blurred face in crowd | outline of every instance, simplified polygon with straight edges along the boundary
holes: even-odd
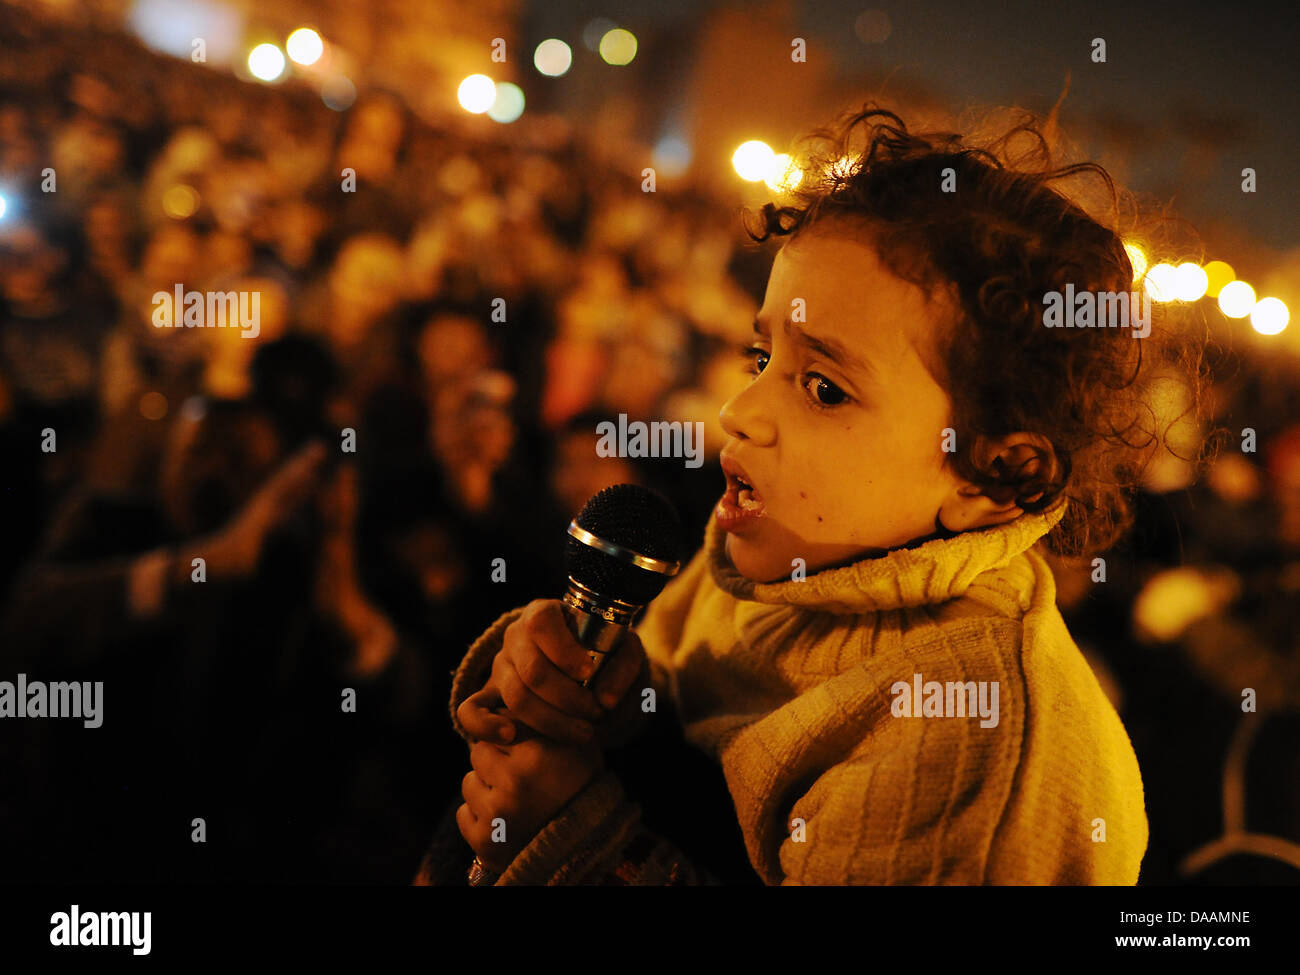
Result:
[[[53,148],[54,164],[57,172],[76,186],[86,185],[119,174],[123,169],[124,149],[121,137],[112,127],[84,114],[80,114],[57,135]]]
[[[13,172],[38,167],[40,156],[40,148],[31,133],[31,126],[23,109],[17,105],[0,106],[0,172]]]
[[[210,270],[218,273],[241,274],[251,269],[253,260],[253,248],[247,238],[237,232],[218,230],[207,235],[203,247],[207,264]]]
[[[604,488],[616,484],[641,482],[630,461],[619,457],[599,457],[596,447],[599,437],[593,429],[572,431],[559,437],[551,477],[551,490],[562,511],[576,516],[588,499]]]
[[[402,533],[390,542],[390,548],[396,560],[417,583],[425,598],[432,604],[443,604],[464,586],[464,556],[458,551],[452,538],[443,526],[433,521],[425,521]]]
[[[389,97],[371,97],[356,105],[349,119],[349,139],[378,146],[390,152],[395,151],[401,143],[404,126],[403,114],[399,106]]]
[[[355,349],[363,342],[370,328],[377,320],[393,310],[401,301],[405,279],[405,253],[395,240],[383,234],[357,234],[345,244],[336,259],[330,274],[329,284],[335,312],[330,324],[330,337],[336,348],[346,350]]]
[[[83,220],[83,232],[90,251],[92,263],[97,267],[116,271],[128,261],[130,216],[129,211],[121,202],[109,197],[103,197],[94,201],[87,207]]]
[[[309,265],[319,238],[325,227],[325,216],[318,208],[302,200],[292,199],[279,206],[273,228],[275,250],[280,259],[290,268],[297,271],[305,270]]]
[[[224,160],[211,168],[204,183],[203,197],[219,226],[224,230],[235,233],[242,233],[249,229],[258,215],[265,212],[265,202],[271,193],[271,176],[265,164],[257,159]]]
[[[614,343],[607,380],[601,398],[614,412],[625,412],[634,417],[648,417],[678,378],[683,365],[679,351],[686,347],[687,337],[681,325],[651,301],[635,299],[629,311],[629,326],[623,335]]]
[[[151,292],[159,290],[171,291],[178,282],[189,288],[197,284],[196,278],[199,267],[200,250],[198,238],[188,227],[169,223],[159,228],[148,241],[142,263],[141,272],[145,287]]]
[[[448,383],[465,382],[492,364],[492,351],[481,326],[476,320],[458,315],[446,315],[433,318],[426,325],[419,338],[418,353],[423,374],[430,387],[437,387]]]
[[[175,415],[160,470],[159,494],[170,523],[179,534],[187,536],[218,529],[276,468],[282,451],[273,425],[267,417],[248,409],[207,413],[202,400],[190,400]]]
[[[43,304],[50,296],[51,282],[64,266],[67,259],[64,252],[52,246],[32,230],[25,228],[9,238],[11,257],[7,257],[0,272],[0,293],[17,307]]]
[[[206,343],[206,363],[203,380],[204,390],[208,395],[226,398],[243,398],[251,392],[252,384],[250,369],[257,348],[282,336],[287,328],[289,313],[289,295],[278,282],[271,278],[247,277],[222,282],[213,286],[222,291],[232,290],[257,296],[258,331],[256,336],[245,334],[242,328],[207,328],[195,331]]]
[[[393,172],[396,155],[403,137],[404,121],[399,107],[386,98],[374,98],[357,105],[352,111],[346,136],[339,145],[338,165],[355,168],[359,173],[365,173],[369,179],[387,179]]]

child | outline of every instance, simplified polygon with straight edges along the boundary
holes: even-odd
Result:
[[[1079,172],[1099,175],[1116,200],[1110,178],[1095,164],[1035,173],[1002,167],[1017,138],[1046,142],[1032,125],[1021,125],[987,151],[963,147],[955,135],[911,135],[896,115],[868,106],[828,133],[786,206],[766,205],[760,240],[783,235],[749,349],[753,381],[722,408],[726,490],[707,525],[703,548],[668,586],[592,685],[622,698],[610,713],[582,685],[586,655],[565,629],[557,600],[541,600],[502,616],[471,648],[454,679],[451,710],[456,730],[474,745],[456,825],[501,884],[708,883],[714,872],[647,827],[600,750],[633,734],[646,686],[691,744],[720,766],[752,871],[766,884],[1136,884],[1148,837],[1141,776],[1129,737],[1056,610],[1054,577],[1036,542],[1071,557],[1105,552],[1132,524],[1127,498],[1156,437],[1141,438],[1152,369],[1173,366],[1186,373],[1192,346],[1158,316],[1153,327],[1050,328],[1042,321],[1048,292],[1121,293],[1141,288],[1120,237],[1048,184]],[[866,150],[850,149],[856,126],[866,126]]]

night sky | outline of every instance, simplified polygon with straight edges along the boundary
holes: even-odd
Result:
[[[1026,0],[992,3],[922,0],[880,5],[808,0],[791,4],[795,24],[808,41],[810,56],[833,51],[839,78],[864,87],[891,73],[890,90],[918,86],[958,109],[969,103],[1019,106],[1046,113],[1061,92],[1068,70],[1072,84],[1061,115],[1067,134],[1092,156],[1123,150],[1129,161],[1129,187],[1171,200],[1183,215],[1203,226],[1217,219],[1234,224],[1259,244],[1284,251],[1300,244],[1297,222],[1296,153],[1300,145],[1300,74],[1295,49],[1300,39],[1300,6],[1295,4],[1139,3],[1105,0],[1083,3],[1055,3]],[[546,36],[559,36],[579,48],[582,26],[601,15],[648,38],[666,28],[687,33],[719,4],[694,0],[593,0],[589,2],[533,0],[524,4],[524,42],[531,47]],[[882,43],[863,43],[853,29],[858,16],[873,6],[889,15],[890,34]],[[1241,168],[1249,166],[1257,170],[1258,193],[1241,193]],[[1106,39],[1107,64],[1090,61],[1092,38]],[[818,123],[841,106],[809,106],[808,124]],[[652,56],[644,39],[638,58]],[[741,8],[767,5],[740,1]],[[754,105],[756,123],[763,107]]]

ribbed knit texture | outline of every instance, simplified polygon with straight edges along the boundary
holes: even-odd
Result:
[[[755,872],[768,884],[1135,884],[1148,839],[1141,774],[1127,733],[1059,616],[1051,570],[1033,546],[1064,514],[1061,504],[1049,511],[791,580],[762,585],[741,577],[725,554],[725,535],[710,518],[701,551],[650,606],[638,627],[658,691],[672,695],[686,739],[721,764]],[[517,857],[499,883],[702,883],[710,879],[681,856],[668,838],[648,834],[614,774],[605,771],[554,818]],[[912,685],[916,673],[926,682],[998,682],[998,724],[982,728],[980,717],[900,717],[891,711],[896,681]],[[514,610],[500,618],[471,648],[452,682],[451,721],[464,738],[454,710],[484,683]]]

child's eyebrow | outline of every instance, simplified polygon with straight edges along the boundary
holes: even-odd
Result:
[[[829,336],[821,338],[813,335],[804,328],[796,327],[787,317],[782,323],[784,332],[788,338],[797,343],[801,343],[824,356],[847,371],[856,371],[873,378],[878,378],[878,373],[873,363],[835,338]],[[753,330],[755,334],[766,335],[768,331],[757,316],[753,322]]]

